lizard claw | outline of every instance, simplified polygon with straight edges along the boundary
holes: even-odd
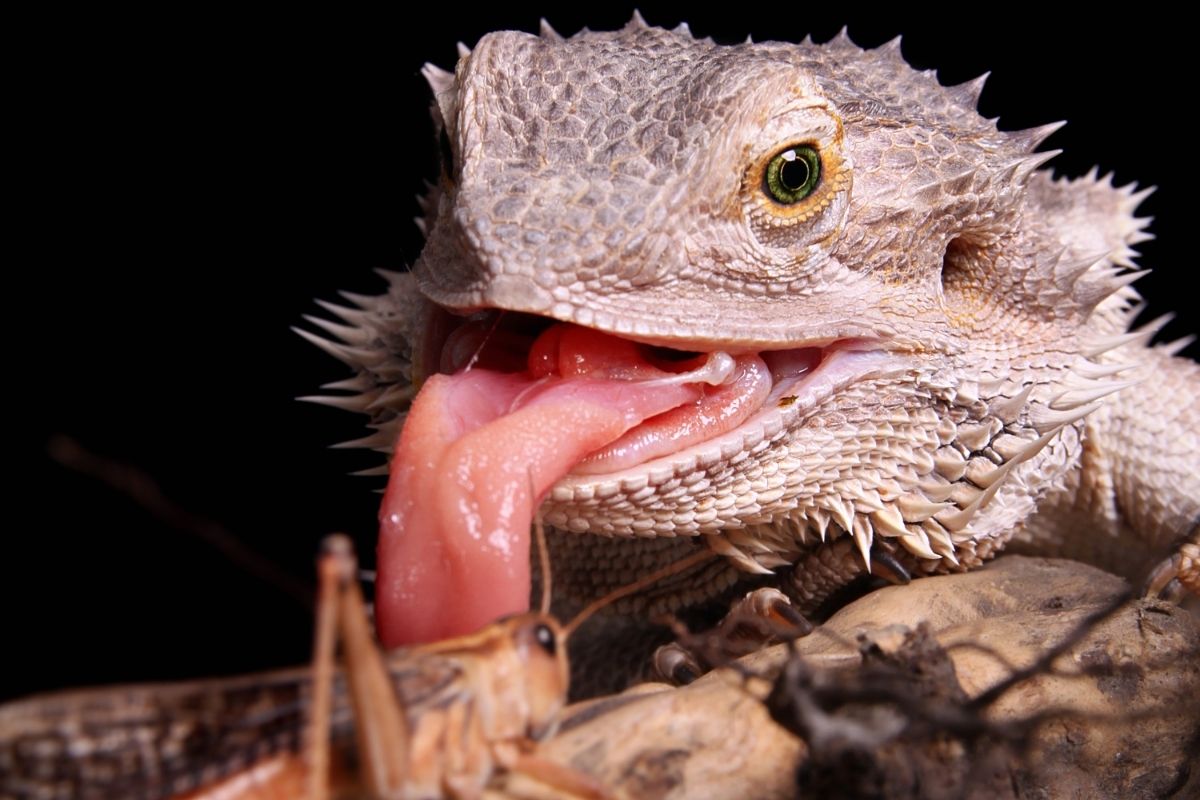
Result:
[[[880,548],[872,552],[872,570],[873,574],[884,579],[893,585],[907,585],[911,580],[911,573],[890,553]]]
[[[793,607],[789,598],[781,591],[771,588],[759,588],[735,603],[721,622],[711,631],[695,636],[683,635],[683,643],[675,643],[661,647],[656,651],[653,660],[654,668],[662,679],[679,684],[689,683],[707,670],[758,650],[768,645],[805,636],[813,630],[813,625]]]
[[[1180,545],[1177,551],[1160,562],[1151,572],[1145,583],[1143,593],[1149,597],[1160,597],[1177,603],[1181,601],[1185,589],[1195,595],[1200,596],[1200,526],[1196,526],[1189,538]]]
[[[660,646],[655,652],[653,658],[653,668],[658,677],[664,681],[679,686],[690,684],[703,674],[704,670],[690,652],[682,646],[676,643]]]

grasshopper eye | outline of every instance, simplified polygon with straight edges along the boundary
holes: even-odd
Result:
[[[540,647],[549,655],[555,655],[557,648],[557,638],[549,626],[542,624],[538,624],[534,631],[535,639]]]

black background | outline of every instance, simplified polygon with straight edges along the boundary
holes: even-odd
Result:
[[[17,446],[6,501],[12,509],[3,557],[7,696],[70,685],[192,677],[285,665],[307,659],[310,622],[303,604],[257,572],[246,570],[180,526],[165,523],[98,481],[63,469],[46,457],[46,442],[57,432],[151,475],[179,507],[226,528],[296,581],[309,585],[316,543],[326,531],[348,530],[370,561],[377,482],[344,474],[376,463],[367,453],[324,450],[325,445],[363,433],[356,417],[292,400],[344,375],[342,367],[287,330],[340,289],[373,293],[383,287],[371,268],[404,268],[420,251],[413,196],[435,161],[419,67],[426,59],[451,68],[455,44],[503,27],[535,31],[539,13],[510,7],[470,12],[446,2],[424,22],[396,14],[308,13],[94,15],[32,20],[9,31],[26,49],[16,79],[22,105],[9,121],[18,135],[19,208],[11,218],[21,246],[10,251],[9,350],[17,356],[6,383]],[[1169,338],[1198,328],[1184,281],[1196,258],[1183,252],[1195,171],[1194,136],[1184,119],[1191,78],[1169,66],[1187,48],[1179,24],[1124,15],[1030,20],[1000,6],[978,7],[969,20],[954,10],[865,14],[813,11],[800,4],[759,5],[719,15],[643,3],[648,22],[673,26],[686,15],[695,33],[723,40],[829,38],[846,22],[857,43],[873,47],[903,32],[905,57],[953,84],[993,70],[980,109],[1009,129],[1068,119],[1047,146],[1066,149],[1053,165],[1074,176],[1097,164],[1125,181],[1160,187],[1143,207],[1160,239],[1142,246],[1142,263],[1158,271],[1140,284],[1154,313],[1181,311]],[[561,32],[620,27],[630,8],[613,5],[610,10],[581,13],[541,10]]]

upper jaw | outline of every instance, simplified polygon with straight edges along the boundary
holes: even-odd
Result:
[[[609,313],[606,309],[558,305],[545,313],[510,305],[446,305],[425,295],[431,304],[436,324],[427,325],[425,348],[440,348],[447,333],[467,321],[486,319],[497,315],[508,320],[542,320],[545,326],[559,320],[647,345],[689,352],[728,352],[732,354],[786,350],[854,343],[854,349],[883,349],[906,352],[924,350],[923,343],[885,323],[874,320],[868,312],[858,317],[809,310],[787,324],[764,329],[758,319],[753,324],[699,304],[685,302],[686,312],[648,298],[638,315]]]
[[[591,275],[584,267],[568,276],[555,269],[497,263],[441,229],[455,227],[443,222],[435,227],[412,271],[417,288],[430,303],[456,316],[496,309],[563,321],[644,343],[693,351],[759,352],[825,344],[838,339],[875,339],[903,349],[919,347],[916,337],[899,328],[897,315],[878,305],[883,290],[872,276],[828,261],[821,269],[794,266],[785,277],[756,279],[744,274],[725,274],[684,265],[678,273],[643,280],[640,274]]]
[[[472,352],[470,342],[479,339],[499,339],[519,348],[523,340],[531,341],[538,333],[559,321],[575,324],[654,348],[661,348],[667,353],[676,352],[681,359],[685,354],[727,352],[735,355],[747,353],[777,354],[810,349],[834,351],[885,351],[908,352],[911,348],[893,336],[885,335],[867,326],[850,322],[824,329],[797,335],[785,341],[767,341],[729,334],[717,338],[689,335],[684,331],[672,336],[624,332],[630,328],[641,329],[632,323],[607,326],[585,325],[573,319],[531,314],[499,308],[484,308],[472,310],[450,310],[435,304],[426,322],[422,346],[429,364],[428,375],[437,372],[452,373],[461,368],[467,359],[477,355]],[[473,330],[479,335],[473,337],[467,332]]]

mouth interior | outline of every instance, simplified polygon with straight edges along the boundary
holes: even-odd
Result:
[[[451,329],[427,363],[438,364],[414,401],[396,447],[380,518],[376,611],[381,640],[388,647],[464,634],[501,616],[527,610],[529,597],[529,531],[533,515],[545,493],[563,477],[609,474],[676,453],[732,431],[773,401],[781,402],[846,341],[761,353],[697,352],[640,343],[590,329],[524,315],[490,311],[473,316]]]
[[[681,450],[732,430],[762,408],[769,398],[795,383],[820,364],[829,346],[743,354],[709,353],[641,343],[581,327],[524,314],[490,311],[471,316],[448,334],[437,358],[440,374],[453,375],[479,368],[505,373],[525,373],[535,380],[585,377],[632,381],[665,380],[673,377],[700,390],[694,400],[647,419],[576,463],[569,471],[575,476],[613,473]],[[714,371],[731,361],[733,369],[718,375]]]

